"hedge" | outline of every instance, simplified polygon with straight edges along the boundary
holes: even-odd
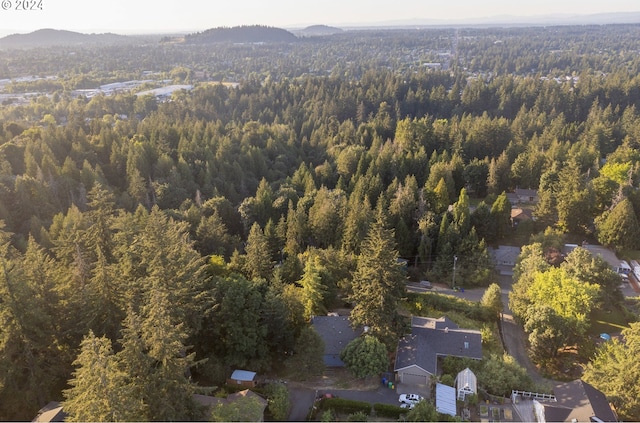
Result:
[[[336,412],[347,414],[351,414],[359,412],[365,412],[368,416],[371,412],[371,404],[367,402],[351,400],[340,398],[326,398],[321,401],[321,405],[320,405],[322,409],[332,409]]]
[[[460,313],[471,319],[486,322],[490,322],[496,318],[490,314],[487,309],[479,303],[472,302],[448,295],[444,295],[437,293],[433,293],[415,294],[413,293],[408,295],[411,301],[417,302],[421,303],[422,308],[432,308],[439,311],[455,311]]]
[[[396,405],[383,404],[379,403],[374,404],[374,409],[376,416],[383,417],[387,417],[399,419],[401,415],[406,413],[408,411]]]

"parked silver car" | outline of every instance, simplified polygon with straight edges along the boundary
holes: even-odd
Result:
[[[402,403],[411,404],[415,404],[425,399],[421,396],[417,394],[401,394],[399,397],[399,402]]]

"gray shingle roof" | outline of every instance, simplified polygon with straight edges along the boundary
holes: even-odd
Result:
[[[568,418],[572,411],[571,409],[560,406],[553,404],[543,404],[544,410],[544,417],[545,421],[554,422],[560,422],[571,421]]]
[[[412,317],[412,333],[402,338],[399,342],[396,356],[395,371],[415,365],[432,374],[437,374],[437,356],[452,356],[482,359],[482,341],[480,331],[461,329],[452,321],[445,317],[437,319],[418,317]]]
[[[581,380],[575,380],[575,381],[556,385],[553,390],[559,406],[571,409],[565,421],[570,421],[574,418],[580,421],[589,421],[591,416],[595,416],[606,422],[613,422],[618,421],[614,412],[613,412],[605,395],[591,385]]]
[[[314,316],[312,320],[313,326],[319,334],[324,342],[325,346],[324,357],[325,365],[332,367],[340,367],[345,365],[339,358],[341,352],[346,346],[350,342],[356,338],[362,333],[362,329],[356,330],[353,329],[347,316]]]
[[[399,342],[396,356],[395,367],[396,371],[415,365],[432,374],[436,374],[436,354],[427,341],[425,337],[414,334],[410,334],[402,338]]]
[[[514,193],[519,196],[535,197],[538,195],[538,191],[533,189],[528,189],[514,188]]]

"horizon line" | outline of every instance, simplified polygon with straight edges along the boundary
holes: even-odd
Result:
[[[11,35],[26,35],[37,31],[49,29],[74,32],[85,34],[101,34],[110,33],[118,35],[128,35],[147,36],[173,34],[186,34],[214,28],[230,28],[242,26],[262,26],[292,30],[302,30],[310,26],[320,25],[345,29],[371,29],[425,27],[455,27],[467,25],[472,26],[532,26],[555,25],[561,26],[572,25],[591,25],[640,24],[640,9],[636,11],[589,13],[558,13],[527,15],[497,15],[457,19],[453,18],[416,18],[396,19],[384,21],[329,23],[306,23],[280,25],[259,23],[251,23],[231,25],[221,25],[204,28],[144,28],[54,28],[50,26],[28,29],[0,29],[0,37]],[[597,17],[602,21],[609,17],[618,17],[618,21],[598,22],[571,22],[571,20],[583,20]]]

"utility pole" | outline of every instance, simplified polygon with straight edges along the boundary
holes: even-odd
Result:
[[[453,268],[453,274],[452,289],[455,289],[455,283],[456,269],[457,255],[454,255]]]

